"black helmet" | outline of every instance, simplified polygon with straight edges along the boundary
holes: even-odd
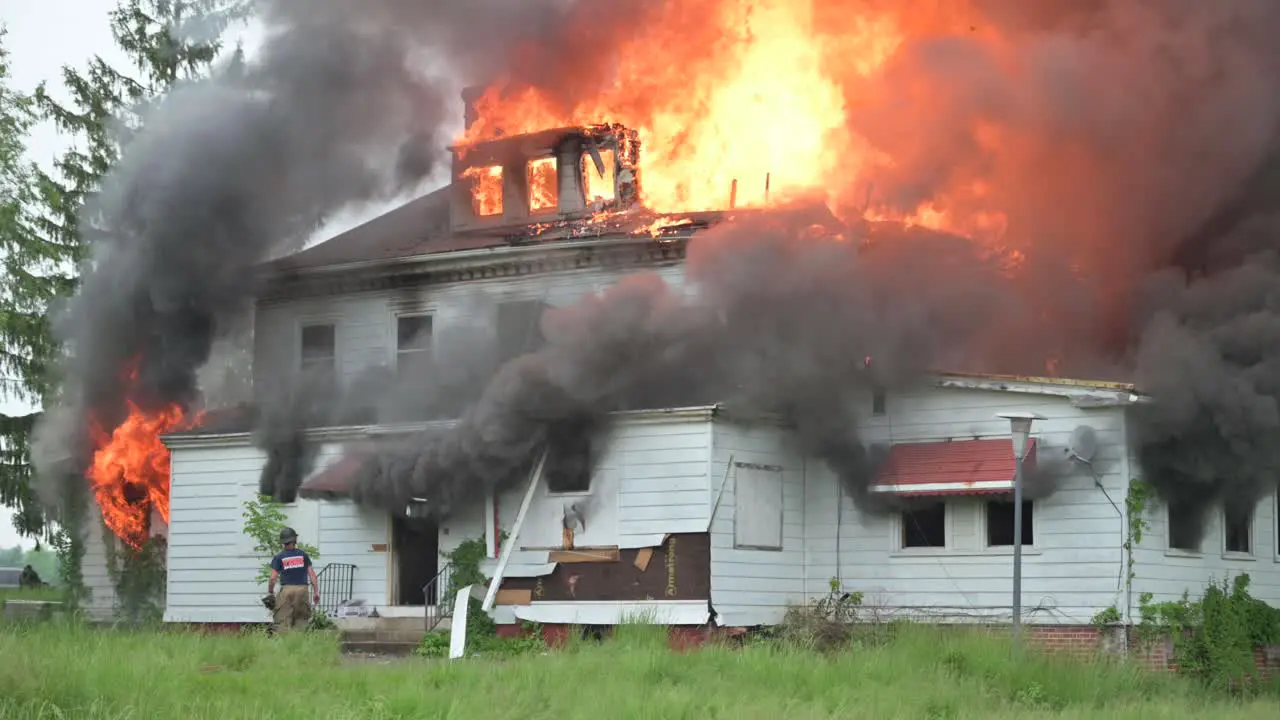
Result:
[[[296,531],[289,527],[285,527],[280,532],[280,540],[282,544],[295,543],[298,538]]]

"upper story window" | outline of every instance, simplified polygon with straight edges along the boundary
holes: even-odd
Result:
[[[544,340],[541,330],[541,317],[547,305],[539,301],[514,301],[498,304],[497,325],[498,361],[504,363],[521,355],[535,351],[543,344]]]
[[[1253,507],[1242,509],[1229,507],[1224,509],[1224,549],[1226,553],[1253,554],[1252,538]]]
[[[593,154],[585,151],[582,156],[582,186],[585,201],[589,204],[598,202],[603,203],[611,202],[616,199],[615,154],[614,149],[600,149],[597,153],[601,161],[600,166],[596,164]]]
[[[872,391],[872,415],[884,415],[886,412],[886,392],[883,386],[875,385]]]
[[[557,210],[559,203],[558,193],[559,185],[557,158],[553,157],[542,157],[530,160],[527,164],[526,175],[529,196],[528,200],[530,212],[535,213]]]
[[[433,327],[433,316],[425,315],[401,315],[396,318],[396,372],[400,374],[416,366],[420,368],[422,360],[430,350]]]
[[[497,165],[468,168],[461,174],[472,183],[470,187],[473,213],[479,217],[489,217],[502,215],[504,211],[504,199],[503,195],[504,181],[503,166]]]
[[[332,375],[336,369],[336,327],[332,322],[302,325],[300,341],[300,369],[307,373],[322,373]]]

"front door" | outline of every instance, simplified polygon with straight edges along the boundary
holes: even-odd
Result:
[[[434,522],[424,519],[400,516],[394,516],[392,524],[395,561],[393,570],[396,575],[396,593],[395,604],[402,605],[420,606],[434,603],[435,598],[426,598],[424,588],[436,575],[439,569],[438,528]]]

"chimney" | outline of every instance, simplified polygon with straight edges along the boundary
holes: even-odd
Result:
[[[476,101],[483,95],[484,90],[484,86],[471,86],[461,90],[461,95],[464,105],[464,129],[470,129],[478,118],[478,112],[475,105]]]

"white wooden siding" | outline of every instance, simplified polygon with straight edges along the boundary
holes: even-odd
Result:
[[[745,426],[719,419],[714,425],[711,472],[711,502],[716,508],[711,524],[711,599],[718,623],[728,626],[747,626],[780,622],[789,605],[803,604],[805,598],[805,537],[804,460],[789,447],[782,428],[766,424]],[[738,547],[735,538],[738,482],[742,477],[765,474],[768,480],[781,484],[782,548],[777,550]],[[780,468],[772,472],[743,467],[738,463]]]
[[[175,446],[171,450],[171,497],[166,622],[267,622],[270,616],[259,601],[266,588],[255,580],[261,560],[253,551],[254,542],[244,532],[244,503],[255,498],[265,454],[243,437],[218,445]],[[378,607],[386,602],[387,554],[372,552],[372,543],[387,543],[388,517],[383,513],[356,509],[350,502],[324,502],[304,499],[284,507],[289,522],[298,532],[302,542],[318,546],[317,571],[333,561],[357,564],[354,595]],[[337,444],[321,447],[314,472],[320,472],[342,452]]]
[[[1123,413],[1119,408],[1076,409],[1066,398],[958,389],[931,389],[887,397],[886,413],[872,416],[870,394],[866,397],[861,434],[865,444],[955,440],[1009,436],[1008,422],[994,417],[997,412],[1027,410],[1046,416],[1033,427],[1042,463],[1062,459],[1073,428],[1086,423],[1096,430],[1099,448],[1093,462],[1106,494],[1083,468],[1074,468],[1062,477],[1055,493],[1034,503],[1034,545],[1024,550],[1022,602],[1026,621],[1051,624],[1086,622],[1098,611],[1118,601],[1122,585],[1123,503],[1129,475],[1129,458],[1125,451]],[[965,620],[979,616],[1010,617],[1012,583],[1011,548],[986,548],[984,498],[949,499],[947,548],[899,550],[901,530],[897,515],[873,515],[858,510],[824,463],[810,459],[805,477],[807,590],[810,600],[826,594],[833,577],[848,591],[861,591],[870,612]]]
[[[575,545],[615,545],[626,548],[657,546],[668,533],[706,532],[709,515],[709,497],[710,421],[704,413],[660,415],[641,414],[617,421],[611,430],[592,480],[585,535],[575,534]],[[520,547],[560,546],[565,497],[538,490],[533,499],[518,541]],[[452,516],[441,526],[440,548],[447,553],[464,541],[482,536],[488,524],[482,503],[476,503]],[[516,550],[505,572],[508,577],[534,577],[552,572],[547,550]],[[499,524],[507,533],[511,530],[527,485],[523,482],[500,495],[498,506]],[[492,558],[481,569],[491,576],[497,564]],[[593,526],[592,511],[598,519]]]
[[[299,362],[300,327],[305,323],[335,323],[338,373],[343,382],[350,382],[370,368],[393,363],[395,351],[395,319],[397,312],[427,312],[433,315],[433,335],[438,338],[447,337],[451,327],[472,325],[494,316],[498,302],[537,300],[555,307],[571,305],[590,292],[599,292],[632,273],[625,270],[592,269],[550,273],[533,276],[452,283],[391,292],[369,292],[259,304],[255,321],[254,377],[257,388],[272,387],[272,380],[294,371]],[[682,284],[683,267],[672,265],[652,270],[674,286]]]
[[[89,506],[86,516],[84,541],[85,545],[85,553],[82,559],[82,578],[89,595],[84,604],[84,609],[88,616],[95,620],[107,620],[113,617],[115,609],[115,588],[109,576],[107,565],[104,532],[107,532],[99,508],[90,495]]]
[[[1232,578],[1243,573],[1250,575],[1250,594],[1275,606],[1280,605],[1280,550],[1277,546],[1277,498],[1273,495],[1262,498],[1254,510],[1252,531],[1253,551],[1249,556],[1225,553],[1224,518],[1220,507],[1211,508],[1206,514],[1199,552],[1168,549],[1168,514],[1166,504],[1154,498],[1148,501],[1148,511],[1145,516],[1149,526],[1135,552],[1132,613],[1137,616],[1140,593],[1151,592],[1153,602],[1175,601],[1181,598],[1184,592],[1192,598],[1200,597],[1209,583]],[[1133,465],[1136,473],[1138,466],[1135,458]]]

